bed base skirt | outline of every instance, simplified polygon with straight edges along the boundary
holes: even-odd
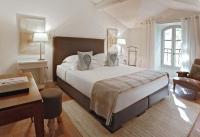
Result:
[[[153,105],[163,99],[167,96],[169,95],[168,85],[167,85],[159,90],[137,102],[128,107],[123,110],[113,114],[112,119],[110,126],[106,126],[105,123],[105,119],[101,118],[101,117],[96,115],[95,113],[91,112],[89,108],[90,104],[90,98],[86,96],[76,89],[74,88],[66,82],[61,79],[58,76],[57,79],[57,83],[59,87],[63,89],[63,91],[73,98],[77,102],[84,108],[94,116],[103,126],[111,132],[113,133],[114,132],[123,126],[124,123],[131,119],[144,113],[145,111],[146,110]]]

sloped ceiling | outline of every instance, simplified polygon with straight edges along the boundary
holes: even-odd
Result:
[[[8,24],[12,23],[13,26],[16,26],[16,14],[22,14],[41,17],[45,17],[46,18],[47,30],[54,30],[58,29],[62,31],[63,33],[68,30],[70,31],[70,35],[75,31],[79,32],[78,27],[84,28],[85,29],[89,28],[92,32],[99,32],[91,26],[97,26],[94,28],[101,28],[102,31],[106,32],[106,28],[109,27],[116,27],[122,30],[122,31],[127,28],[126,27],[114,18],[108,14],[104,12],[102,12],[96,9],[93,4],[92,4],[87,0],[18,0],[20,1],[12,0],[0,0],[1,1],[0,8],[0,28],[4,26],[3,24]],[[87,29],[84,33],[90,33]],[[70,27],[68,26],[66,25],[70,25]],[[91,35],[94,33],[89,34]],[[66,28],[61,28],[64,27]]]
[[[178,10],[182,10],[190,12],[200,12],[200,0],[90,0],[95,6],[97,8],[109,14],[114,17],[123,24],[129,28],[133,27],[140,22],[150,18],[155,18],[161,14],[162,13],[168,12],[170,10],[174,11],[173,10],[177,11]]]

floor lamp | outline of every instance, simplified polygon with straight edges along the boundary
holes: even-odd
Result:
[[[35,32],[33,35],[33,42],[39,42],[40,44],[40,56],[39,60],[44,60],[42,57],[42,43],[44,43],[48,41],[48,37],[47,33],[43,32]]]

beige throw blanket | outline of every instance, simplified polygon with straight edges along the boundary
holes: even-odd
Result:
[[[129,90],[136,87],[152,81],[157,79],[165,75],[169,75],[166,73],[155,71],[148,70],[144,70],[138,72],[127,75],[117,77],[99,81],[95,83],[94,87],[93,87],[90,105],[90,109],[99,115],[106,119],[106,125],[109,125],[111,122],[112,114],[114,110],[118,96],[121,93]]]

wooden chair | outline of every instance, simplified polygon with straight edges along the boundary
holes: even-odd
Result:
[[[175,90],[176,84],[177,84],[185,88],[190,89],[194,91],[195,91],[195,100],[199,91],[200,93],[200,59],[195,59],[194,64],[193,64],[190,72],[186,72],[180,71],[176,72],[178,73],[178,77],[174,77],[173,80],[173,90]]]

